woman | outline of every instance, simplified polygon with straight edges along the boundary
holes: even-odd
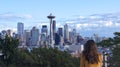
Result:
[[[82,53],[81,54],[81,59],[80,57],[81,60],[80,67],[102,67],[102,56],[98,51],[96,45],[96,43],[92,40],[88,40],[84,46],[84,49]]]

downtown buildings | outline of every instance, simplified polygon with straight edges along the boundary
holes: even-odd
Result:
[[[89,39],[93,39],[97,42],[99,42],[103,39],[97,34],[95,34],[91,37],[83,37],[79,34],[81,33],[77,33],[77,30],[74,28],[70,30],[69,29],[69,25],[67,24],[64,25],[64,27],[56,27],[57,22],[54,20],[52,20],[56,17],[51,14],[50,15],[46,17],[49,19],[50,19],[50,24],[50,28],[48,28],[49,26],[45,25],[40,26],[43,28],[40,29],[36,27],[32,27],[32,29],[30,30],[25,30],[24,27],[24,23],[20,22],[18,22],[17,27],[17,32],[16,34],[14,33],[10,30],[4,30],[0,33],[0,37],[4,38],[6,34],[10,36],[15,37],[19,39],[19,48],[28,48],[26,47],[32,48],[45,47],[49,48],[50,47],[58,47],[59,49],[65,51],[63,50],[69,49],[71,52],[76,51],[77,48],[77,52],[80,52],[78,48],[78,47],[82,49],[84,48],[82,46],[81,48],[81,44],[83,46],[84,43]],[[75,50],[72,49],[74,48]]]

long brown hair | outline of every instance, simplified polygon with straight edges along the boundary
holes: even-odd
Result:
[[[83,55],[88,62],[88,63],[95,64],[93,63],[98,63],[99,62],[98,53],[97,47],[95,42],[93,41],[95,40],[88,40],[85,44],[84,46]]]

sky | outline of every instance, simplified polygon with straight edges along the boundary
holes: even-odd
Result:
[[[70,30],[73,28],[76,28],[78,33],[79,33],[84,36],[92,36],[92,34],[96,33],[100,35],[101,36],[113,36],[113,32],[119,32],[120,24],[120,0],[0,0],[0,31],[2,30],[11,29],[15,31],[16,31],[17,24],[18,22],[22,22],[24,23],[25,29],[30,29],[34,26],[38,26],[36,27],[40,28],[42,24],[43,25],[45,24],[49,25],[49,21],[47,18],[47,16],[51,13],[56,17],[55,19],[57,23],[57,27],[63,27],[63,25],[67,23],[71,29]]]

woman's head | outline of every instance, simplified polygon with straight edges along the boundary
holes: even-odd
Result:
[[[97,49],[96,44],[94,41],[95,40],[89,40],[85,43],[84,48],[85,51],[90,51],[94,52],[95,51],[96,53]]]
[[[94,40],[89,40],[85,43],[84,47],[83,54],[85,57],[85,58],[88,62],[89,63],[93,63],[91,64],[95,63],[98,63],[99,59],[98,61],[98,51],[96,46],[96,42],[95,44]]]

